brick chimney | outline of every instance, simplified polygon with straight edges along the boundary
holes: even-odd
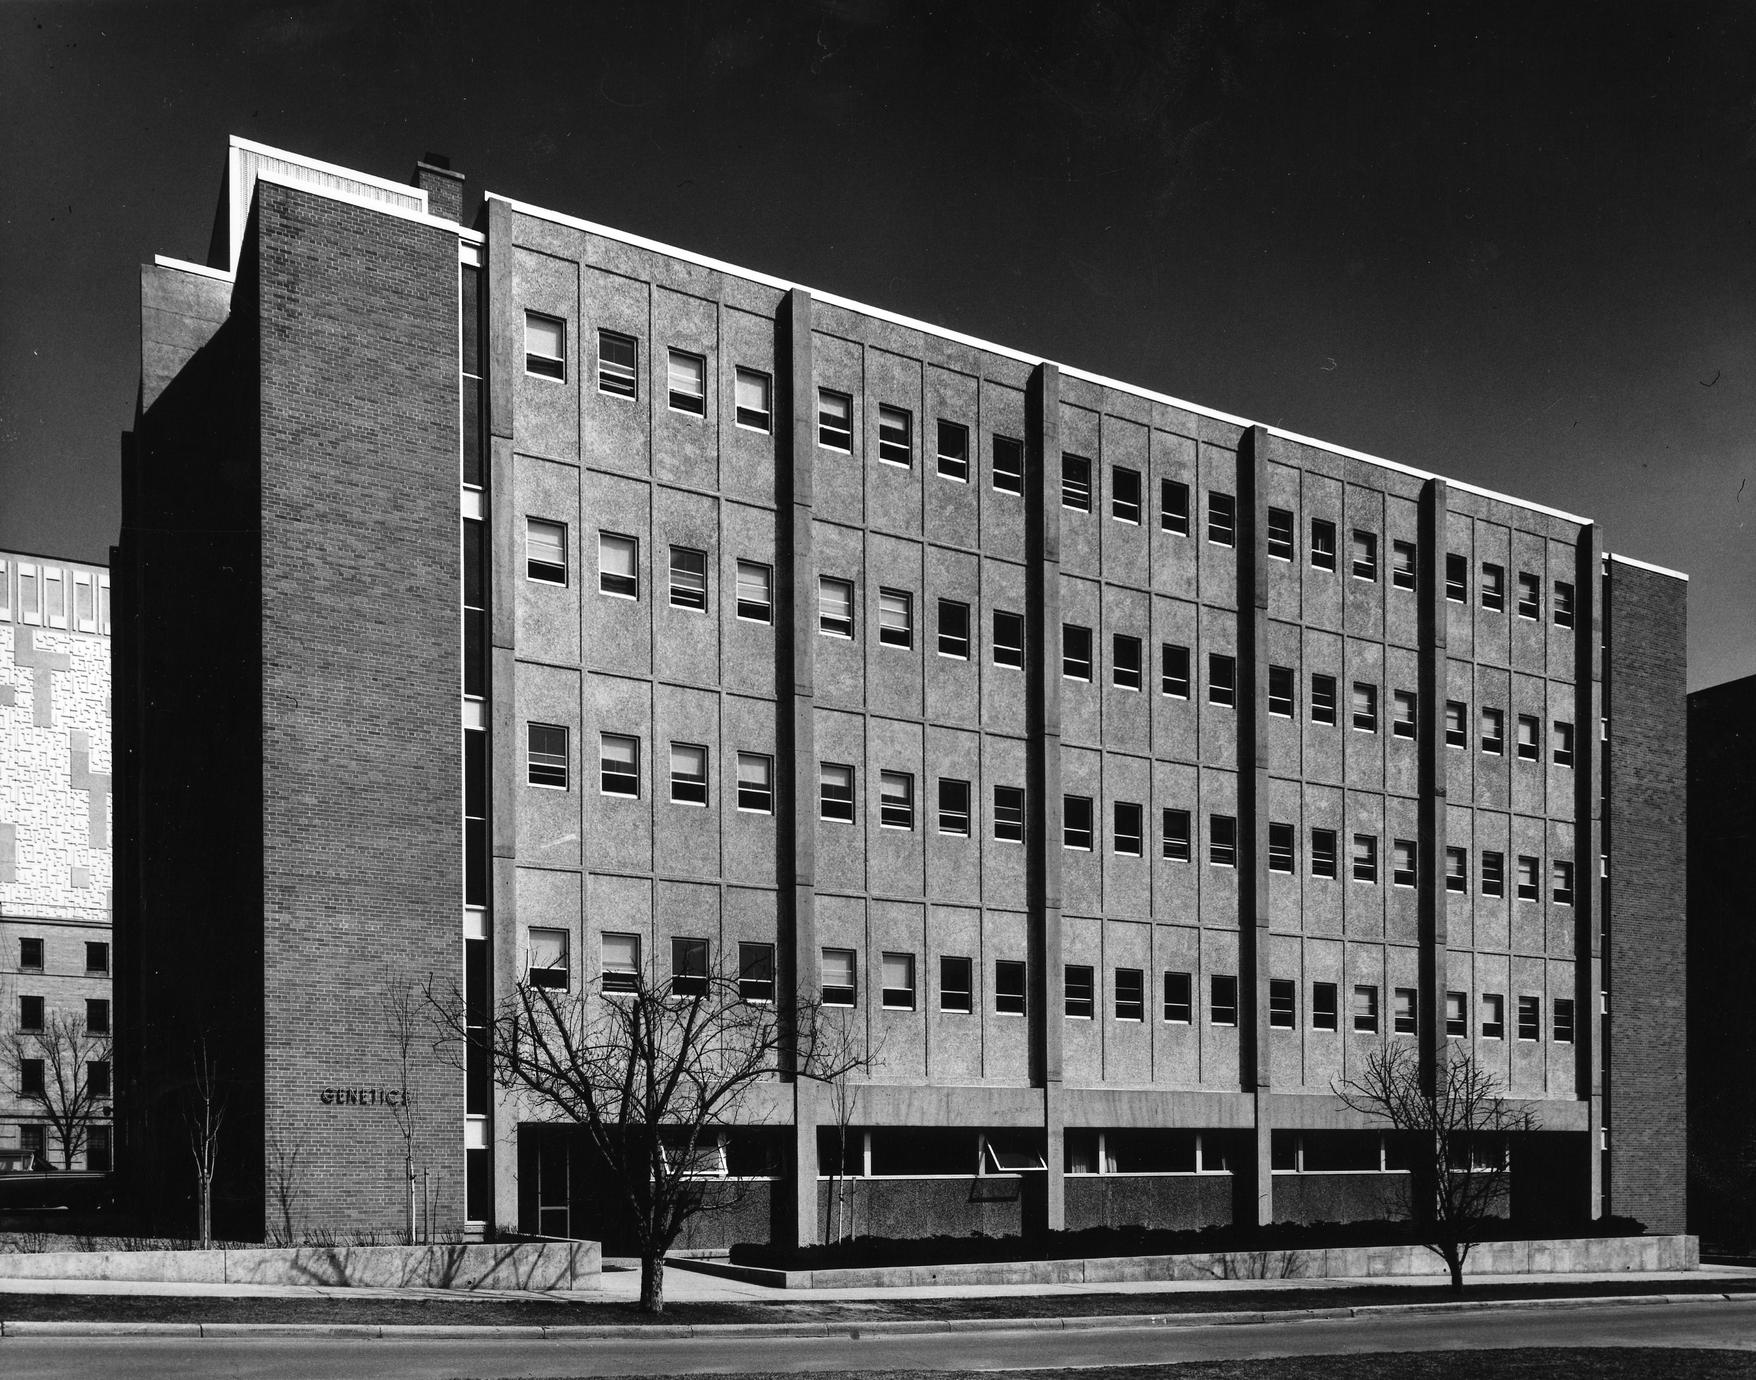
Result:
[[[429,212],[435,216],[455,222],[461,221],[464,175],[451,170],[449,156],[428,152],[417,163],[411,185],[428,192]]]

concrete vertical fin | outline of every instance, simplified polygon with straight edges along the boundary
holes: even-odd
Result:
[[[1444,742],[1448,644],[1445,592],[1447,544],[1448,490],[1444,480],[1436,478],[1424,482],[1419,502],[1419,534],[1417,578],[1419,660],[1417,714],[1419,849],[1417,867],[1420,964],[1418,994],[1417,1035],[1422,1053],[1422,1075],[1429,1085],[1446,1053],[1444,997],[1447,989],[1447,894],[1446,889],[1447,783]]]
[[[1255,1099],[1253,1188],[1255,1224],[1265,1225],[1273,1220],[1271,1139],[1272,1135],[1269,1014],[1269,861],[1270,795],[1268,694],[1267,456],[1268,432],[1257,425],[1246,433],[1238,456],[1239,520],[1237,575],[1239,726],[1239,868],[1240,1002],[1250,1014],[1240,1039],[1241,1083]]]

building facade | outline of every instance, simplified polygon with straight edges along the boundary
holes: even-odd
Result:
[[[0,1168],[108,1172],[112,1166],[110,1031],[112,854],[110,836],[111,724],[110,574],[104,566],[0,550],[0,1024]],[[74,1145],[67,1146],[45,1104],[60,1106]]]
[[[782,1082],[727,1141],[725,1169],[755,1181],[709,1233],[819,1240],[838,1209],[871,1233],[1006,1231],[1141,1221],[1173,1225],[1377,1214],[1400,1173],[1376,1131],[1331,1094],[1385,1040],[1409,1040],[1428,1062],[1468,1047],[1544,1125],[1514,1152],[1513,1209],[1681,1225],[1683,578],[1607,554],[1591,521],[1269,428],[492,194],[465,229],[458,178],[426,163],[408,187],[234,140],[210,262],[157,261],[143,272],[142,411],[128,447],[122,546],[121,733],[161,762],[127,758],[123,965],[140,1107],[173,1085],[191,1042],[190,973],[234,975],[198,1012],[228,1051],[243,1124],[234,1193],[244,1218],[272,1211],[276,1155],[321,1167],[300,1199],[321,1220],[381,1224],[399,1217],[405,1122],[382,1105],[399,1064],[385,997],[431,973],[459,980],[477,1014],[536,966],[589,989],[638,967],[660,979],[722,962],[847,1008],[882,1056],[860,1085],[846,1147],[822,1088]],[[493,1093],[483,1072],[416,1061],[413,1137],[455,1227],[613,1235],[579,1141]],[[855,1178],[851,1210],[830,1205],[836,1159]]]

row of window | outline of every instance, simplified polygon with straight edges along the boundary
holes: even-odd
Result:
[[[45,965],[45,942],[42,937],[23,936],[19,938],[18,969],[24,972],[43,972]],[[110,945],[106,942],[87,941],[84,946],[85,962],[84,972],[89,975],[108,974],[110,966]]]
[[[46,1096],[46,1061],[41,1058],[21,1058],[16,1061],[19,1079],[17,1095],[25,1098]],[[106,1098],[112,1095],[111,1063],[107,1060],[87,1061],[85,1068],[86,1090],[92,1098]]]
[[[17,1127],[18,1148],[25,1159],[27,1170],[46,1171],[51,1168],[48,1153],[48,1127],[40,1123],[24,1123]],[[85,1168],[92,1172],[109,1172],[112,1168],[112,1129],[107,1124],[85,1127]]]
[[[0,558],[0,622],[16,621],[21,624],[109,635],[111,628],[111,587],[108,573]]]
[[[39,995],[19,995],[19,1030],[23,1033],[41,1033],[46,1029],[45,999]],[[108,999],[94,999],[85,1000],[85,1032],[92,1035],[110,1035],[110,1003]]]

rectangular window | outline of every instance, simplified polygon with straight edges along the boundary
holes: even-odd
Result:
[[[705,746],[674,742],[670,746],[670,798],[673,803],[705,806],[708,798],[708,751]]]
[[[1067,964],[1064,968],[1064,994],[1065,1016],[1075,1019],[1090,1019],[1094,1016],[1095,996],[1094,969],[1087,965]]]
[[[1214,974],[1210,980],[1210,1024],[1217,1026],[1235,1026],[1237,1022],[1237,978],[1232,975]]]
[[[1504,755],[1504,711],[1496,708],[1484,708],[1481,712],[1481,748],[1484,753],[1495,755]]]
[[[1555,721],[1551,730],[1552,756],[1554,765],[1572,767],[1574,758],[1573,745],[1573,727],[1570,723]]]
[[[741,427],[766,433],[772,430],[772,380],[768,374],[738,366],[735,372],[735,392],[736,424]]]
[[[638,541],[634,537],[600,531],[599,546],[600,592],[616,597],[639,599],[638,563]]]
[[[1271,559],[1290,561],[1294,559],[1294,520],[1291,511],[1270,506],[1268,510],[1267,553]]]
[[[1504,569],[1500,565],[1484,562],[1481,568],[1481,605],[1483,609],[1491,611],[1503,611],[1505,603],[1505,590]]]
[[[638,989],[641,970],[641,941],[638,935],[605,932],[601,937],[602,960],[601,985],[605,992],[630,992]]]
[[[88,1033],[94,1035],[106,1035],[110,1033],[110,1002],[106,999],[87,999],[85,1003],[86,1011],[85,1028]]]
[[[704,938],[672,938],[672,971],[670,991],[673,996],[685,997],[706,995],[708,987],[709,944]]]
[[[914,829],[914,776],[909,773],[885,770],[880,772],[880,825],[884,828],[910,830]]]
[[[1292,668],[1270,665],[1268,677],[1268,713],[1275,716],[1291,718],[1294,712],[1294,673]]]
[[[702,356],[671,348],[668,353],[668,406],[673,410],[699,416],[705,414],[705,361]]]
[[[940,655],[968,660],[969,655],[970,623],[970,608],[968,604],[941,598],[938,602],[938,617],[937,650]]]
[[[20,946],[19,968],[23,971],[42,971],[44,964],[44,941],[39,937],[22,937],[19,942]]]
[[[1311,876],[1322,878],[1335,878],[1337,874],[1337,835],[1335,830],[1312,828],[1311,833]]]
[[[1233,495],[1212,491],[1208,492],[1208,539],[1210,543],[1230,548],[1235,545],[1236,519],[1235,499]]]
[[[1355,833],[1353,837],[1352,866],[1353,879],[1360,882],[1376,883],[1377,879],[1377,856],[1378,840],[1373,834]]]
[[[1541,581],[1538,576],[1529,572],[1518,572],[1518,585],[1517,613],[1519,617],[1530,620],[1540,619],[1541,609]]]
[[[707,557],[704,551],[673,545],[670,550],[670,604],[675,607],[702,610],[707,609]]]
[[[1062,454],[1062,507],[1088,513],[1091,509],[1091,462],[1087,458],[1070,454]]]
[[[568,728],[561,726],[531,722],[527,724],[527,780],[530,785],[563,790],[568,788],[569,772]]]
[[[1117,968],[1115,972],[1114,999],[1115,1007],[1115,1019],[1120,1021],[1140,1022],[1144,1020],[1144,975],[1142,970],[1129,968]]]
[[[1336,984],[1329,982],[1313,982],[1312,987],[1311,1016],[1312,1030],[1335,1031],[1339,1028],[1338,1011],[1338,989]]]
[[[1063,622],[1062,629],[1063,671],[1064,678],[1089,682],[1092,677],[1092,640],[1090,628]]]
[[[737,563],[737,599],[736,612],[739,619],[767,624],[772,622],[773,592],[773,570],[769,565],[740,559]]]
[[[914,1011],[916,1005],[915,958],[912,954],[886,952],[881,957],[881,1004],[885,1009]]]
[[[1139,638],[1115,633],[1112,640],[1112,681],[1115,687],[1123,689],[1139,690],[1141,686],[1141,643]]]
[[[1218,706],[1231,707],[1235,705],[1236,689],[1236,665],[1234,657],[1220,654],[1209,654],[1208,703]]]
[[[997,666],[1022,668],[1024,661],[1024,628],[1022,616],[1016,613],[996,610],[993,617],[993,663]]]
[[[1165,971],[1163,986],[1163,1019],[1168,1023],[1192,1024],[1192,975],[1187,972]]]
[[[1467,748],[1467,704],[1456,701],[1446,701],[1445,739],[1448,746],[1463,748]]]
[[[1574,627],[1574,587],[1572,583],[1558,580],[1554,582],[1552,606],[1554,625],[1569,628]]]
[[[856,1005],[856,952],[851,949],[823,947],[820,956],[821,1001],[824,1006],[851,1008]]]
[[[852,639],[854,626],[853,603],[853,586],[851,582],[826,576],[819,576],[819,628],[821,634]]]
[[[940,476],[962,482],[967,482],[968,474],[969,434],[967,426],[939,418],[936,428],[937,469]]]
[[[1365,683],[1356,682],[1353,686],[1352,695],[1352,725],[1355,730],[1375,733],[1377,729],[1377,688]]]
[[[968,781],[941,777],[938,781],[938,829],[941,834],[966,837],[970,834],[970,787]]]
[[[526,573],[529,580],[565,585],[568,581],[567,527],[563,524],[535,518],[526,518]]]
[[[1025,801],[1023,788],[997,785],[994,789],[994,836],[997,841],[1022,842],[1024,838],[1024,815]]]
[[[10,581],[10,562],[0,558],[0,622],[11,621],[12,615]]]
[[[1399,987],[1394,989],[1393,1028],[1396,1034],[1414,1034],[1417,1030],[1418,992],[1415,988]]]
[[[86,1068],[88,1094],[95,1098],[110,1098],[112,1088],[111,1065],[108,1060],[87,1061]],[[108,1141],[109,1127],[91,1127],[88,1131],[88,1161],[99,1154],[107,1161],[109,1148]],[[105,1166],[88,1163],[88,1168],[95,1169]]]
[[[881,462],[905,468],[912,468],[912,414],[906,410],[888,405],[879,405],[879,458]]]
[[[32,563],[19,562],[17,566],[18,576],[18,617],[21,622],[39,626],[42,620],[41,597],[41,585],[38,567]]]
[[[1087,851],[1092,849],[1093,814],[1091,798],[1082,796],[1066,795],[1064,799],[1064,848]]]
[[[66,628],[68,624],[65,595],[64,570],[58,566],[45,566],[42,572],[44,595],[44,611],[47,625],[53,628]]]
[[[23,1097],[45,1097],[45,1060],[41,1058],[22,1058],[17,1061],[19,1076],[18,1093]],[[41,1128],[20,1128],[27,1130],[34,1129],[40,1132]],[[39,1135],[38,1155],[41,1155]]]
[[[1516,754],[1519,759],[1535,761],[1540,757],[1540,720],[1535,716],[1519,715],[1517,719],[1516,732]]]
[[[565,378],[565,324],[562,320],[527,310],[525,317],[525,361],[527,374],[560,380]]]
[[[971,958],[960,956],[942,956],[939,962],[939,1008],[941,1012],[970,1013],[973,1007],[972,974]]]
[[[1480,1036],[1484,1039],[1504,1039],[1504,998],[1502,994],[1488,993],[1481,997],[1481,1015]]]
[[[880,615],[879,638],[881,644],[904,648],[912,648],[912,594],[907,591],[892,589],[880,589]]]
[[[1296,985],[1291,979],[1271,979],[1269,983],[1269,1026],[1274,1029],[1294,1029],[1296,1024]]]
[[[1140,803],[1116,802],[1113,807],[1114,849],[1117,854],[1127,856],[1141,856],[1143,852],[1143,812]]]
[[[1162,853],[1165,860],[1186,863],[1191,861],[1191,816],[1187,810],[1166,808],[1162,812]]]
[[[1235,867],[1237,860],[1237,833],[1235,817],[1211,813],[1209,834],[1210,846],[1210,864],[1218,866]]]
[[[1353,576],[1358,579],[1376,581],[1378,576],[1377,539],[1375,534],[1356,528],[1352,534],[1352,558],[1351,567]]]
[[[759,942],[739,942],[739,993],[742,1000],[748,1003],[769,1003],[773,1001],[775,980],[775,949],[772,944]]]
[[[1295,866],[1294,826],[1290,823],[1271,822],[1269,826],[1269,868],[1270,872],[1293,873]]]
[[[994,1009],[997,1014],[1026,1016],[1026,963],[1018,960],[995,960],[995,1000]]]
[[[1378,1009],[1379,989],[1374,985],[1361,985],[1353,987],[1353,1028],[1356,1033],[1377,1033],[1379,1026],[1379,1013]]]
[[[1401,887],[1414,887],[1417,883],[1416,848],[1414,841],[1399,839],[1393,841],[1393,885]]]
[[[1395,690],[1393,694],[1393,711],[1392,732],[1396,738],[1412,739],[1416,736],[1418,719],[1418,697],[1415,691]]]
[[[1331,725],[1336,724],[1337,706],[1337,684],[1335,676],[1317,673],[1313,673],[1311,680],[1310,716],[1312,723]]]
[[[1570,861],[1557,861],[1552,862],[1552,900],[1557,905],[1573,905],[1574,879],[1574,864]]]
[[[1337,544],[1337,530],[1334,521],[1314,518],[1311,523],[1309,555],[1311,568],[1334,572],[1336,566]]]
[[[1517,1013],[1518,1024],[1517,1033],[1518,1039],[1522,1041],[1535,1041],[1541,1039],[1541,997],[1521,994],[1518,998]]]
[[[1190,692],[1190,656],[1188,647],[1166,643],[1161,645],[1161,690],[1164,695],[1187,699]]]
[[[1465,556],[1449,552],[1446,557],[1446,572],[1445,579],[1446,599],[1451,602],[1463,603],[1468,601],[1468,561]]]
[[[604,733],[600,735],[600,789],[603,794],[631,797],[639,797],[639,741],[634,737]]]
[[[852,447],[852,419],[851,396],[821,387],[818,391],[819,446],[850,454]]]
[[[820,818],[829,821],[852,823],[855,818],[854,769],[851,765],[824,762],[820,764],[819,787]]]
[[[992,487],[998,491],[1022,495],[1024,472],[1024,452],[1022,442],[1016,439],[997,435],[992,438]]]
[[[1572,999],[1558,998],[1553,1000],[1553,1041],[1560,1043],[1572,1043],[1574,1039],[1574,1003]]]
[[[1481,856],[1481,894],[1488,896],[1500,897],[1504,895],[1504,854],[1498,851],[1484,850]]]
[[[1519,855],[1516,860],[1517,877],[1516,884],[1516,894],[1519,900],[1535,901],[1540,899],[1540,860],[1536,857],[1528,855]]]
[[[1448,1038],[1467,1038],[1469,1034],[1467,1012],[1467,997],[1465,993],[1449,991],[1445,994],[1446,1010],[1446,1034]]]
[[[765,754],[740,751],[737,755],[738,787],[738,807],[740,811],[768,814],[773,813],[773,758]]]
[[[1115,466],[1112,470],[1112,515],[1114,519],[1137,525],[1140,521],[1141,495],[1141,482],[1139,472],[1130,468]]]
[[[1401,540],[1392,540],[1392,582],[1395,587],[1412,590],[1417,587],[1417,547],[1415,543]]]
[[[1467,879],[1468,863],[1467,848],[1449,846],[1445,848],[1446,866],[1445,888],[1448,892],[1461,893],[1467,891]]]
[[[633,398],[637,396],[637,343],[633,337],[607,330],[599,330],[598,388],[600,392],[618,397]]]
[[[1190,489],[1187,483],[1164,478],[1161,482],[1161,529],[1166,532],[1187,536],[1190,531]]]

